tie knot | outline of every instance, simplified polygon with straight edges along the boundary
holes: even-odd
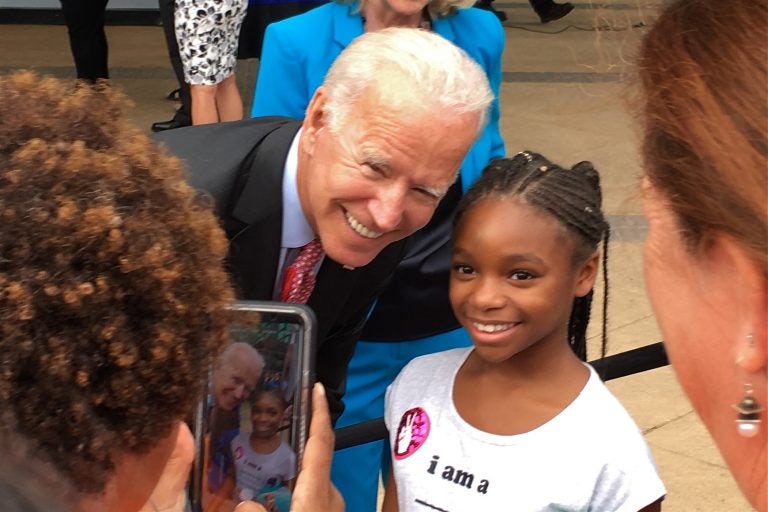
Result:
[[[285,274],[280,296],[281,301],[287,302],[306,303],[315,285],[315,281],[314,270],[324,253],[322,245],[319,239],[314,239],[307,244],[300,248],[299,252],[296,258],[287,268]]]
[[[324,253],[321,241],[316,238],[301,247],[297,256],[296,261],[306,262],[312,269],[318,263]]]

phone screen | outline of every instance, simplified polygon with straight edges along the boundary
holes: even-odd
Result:
[[[304,305],[251,301],[241,301],[233,305],[229,344],[214,363],[209,375],[207,395],[198,408],[194,426],[197,448],[193,471],[190,496],[193,510],[203,512],[231,512],[239,502],[250,500],[259,502],[271,512],[289,512],[291,495],[307,436],[310,405],[310,388],[313,381],[312,352],[315,323],[313,312]]]

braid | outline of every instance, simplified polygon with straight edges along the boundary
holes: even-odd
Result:
[[[607,344],[608,254],[609,226],[605,219],[601,208],[602,198],[599,175],[590,162],[581,162],[569,169],[560,168],[539,154],[526,151],[518,154],[512,158],[495,160],[484,170],[483,174],[464,196],[457,209],[454,225],[458,224],[466,211],[480,201],[492,196],[516,197],[525,203],[543,210],[558,220],[576,243],[574,264],[583,262],[603,243],[602,259],[604,283],[601,357],[605,357]],[[575,299],[568,325],[568,341],[577,356],[583,360],[587,360],[586,331],[589,323],[593,291]]]

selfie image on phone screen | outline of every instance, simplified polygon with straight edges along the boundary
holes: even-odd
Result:
[[[230,327],[230,342],[214,363],[209,378],[207,397],[199,407],[195,428],[198,446],[191,491],[193,510],[205,512],[231,512],[239,502],[251,500],[261,503],[270,512],[288,512],[294,482],[307,433],[311,371],[311,345],[314,318],[310,309],[299,305],[262,302],[238,302],[232,309],[233,315]]]

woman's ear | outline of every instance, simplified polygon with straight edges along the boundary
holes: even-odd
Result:
[[[736,361],[741,372],[746,375],[766,372],[768,368],[768,281],[761,265],[743,245],[729,236],[717,234],[706,249],[709,262],[710,278],[718,281],[716,286],[724,288],[722,293],[735,303],[737,314],[733,324],[739,329],[733,334],[736,338]]]
[[[578,272],[574,295],[577,297],[583,297],[591,291],[595,283],[600,263],[600,251],[596,251],[588,257],[586,261],[581,264],[577,270]]]

